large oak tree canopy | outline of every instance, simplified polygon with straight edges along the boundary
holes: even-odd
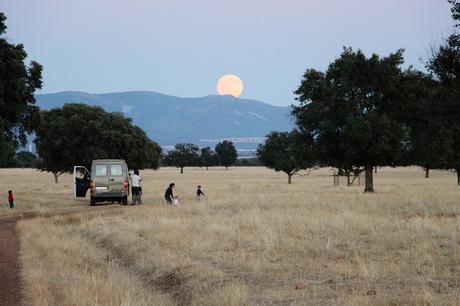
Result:
[[[89,168],[93,159],[125,159],[130,169],[159,168],[160,146],[148,138],[145,132],[140,128],[132,124],[131,119],[125,118],[122,114],[105,112],[102,108],[83,104],[66,104],[61,108],[41,112],[41,124],[37,131],[36,145],[41,161],[41,169],[54,173],[56,180],[60,174],[71,171],[76,164]]]
[[[404,149],[405,126],[397,119],[398,111],[402,109],[404,101],[402,96],[404,80],[404,74],[401,69],[403,62],[403,49],[382,58],[375,54],[368,58],[360,50],[356,51],[346,47],[340,57],[330,65],[325,73],[311,69],[307,70],[299,88],[295,92],[298,96],[299,105],[293,107],[293,114],[301,131],[312,134],[321,164],[343,169],[364,166],[366,170],[366,192],[373,192],[373,179],[372,168],[377,165],[394,165],[398,162],[397,158]]]
[[[454,169],[457,173],[457,182],[460,187],[460,86],[460,34],[456,31],[438,48],[434,51],[432,56],[428,62],[427,67],[434,76],[438,83],[435,90],[433,99],[436,106],[441,111],[441,115],[435,122],[441,127],[438,131],[438,137],[443,140],[443,149],[439,156],[441,163],[441,168],[448,169]],[[452,10],[453,19],[457,22],[457,27],[460,20],[460,4],[457,0],[448,1],[453,5]]]
[[[15,150],[19,144],[25,144],[26,140],[26,135],[34,130],[39,125],[39,111],[35,103],[34,93],[36,89],[40,89],[42,85],[41,76],[42,66],[33,60],[28,66],[25,62],[27,55],[22,44],[11,44],[4,36],[6,29],[6,16],[0,12],[0,154],[4,157],[0,159],[0,166],[2,166],[2,161],[7,162],[5,157]]]

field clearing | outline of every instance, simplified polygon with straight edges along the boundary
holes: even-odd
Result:
[[[209,169],[187,168],[182,176],[178,169],[164,168],[158,171],[143,171],[144,206],[109,206],[89,207],[89,200],[73,200],[71,176],[63,176],[56,186],[51,175],[32,170],[0,169],[1,200],[0,218],[30,211],[53,212],[82,210],[72,215],[25,220],[18,222],[24,305],[336,305],[401,305],[460,305],[460,188],[456,184],[455,173],[434,171],[430,179],[425,179],[423,170],[416,168],[383,168],[375,177],[376,194],[362,194],[364,187],[333,187],[332,173],[327,169],[318,170],[305,177],[293,177],[293,185],[287,185],[287,176],[266,169],[258,168]],[[178,207],[165,206],[163,199],[164,190],[170,182],[175,182],[182,205]],[[7,189],[14,189],[18,208],[12,211],[6,208],[6,193]],[[202,185],[208,198],[198,203],[194,198],[195,186]]]

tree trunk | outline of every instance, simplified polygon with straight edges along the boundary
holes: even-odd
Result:
[[[181,172],[179,173],[183,174],[183,168],[185,167],[181,167]]]
[[[427,180],[430,176],[430,169],[429,168],[425,168],[425,178],[427,178]]]
[[[226,170],[228,170],[228,166],[224,166],[226,167]]]
[[[208,170],[208,166],[206,166],[206,170]]]
[[[350,174],[348,171],[347,176],[347,187],[351,187],[352,185]]]
[[[371,166],[365,166],[365,193],[372,193],[374,192],[373,181],[373,167]]]
[[[460,169],[456,169],[457,175],[457,183],[459,187],[460,185]]]
[[[292,182],[292,174],[288,174],[288,184],[291,184]]]
[[[54,172],[53,173],[55,181],[55,184],[58,184],[58,180],[59,174]]]
[[[379,167],[375,166],[375,174],[379,173],[378,172],[378,168]]]

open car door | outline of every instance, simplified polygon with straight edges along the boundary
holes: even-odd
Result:
[[[74,166],[73,176],[74,190],[74,197],[77,198],[85,198],[88,190],[90,186],[90,182],[91,176],[89,171],[83,166]]]

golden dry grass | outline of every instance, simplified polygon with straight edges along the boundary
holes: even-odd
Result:
[[[431,179],[425,180],[423,171],[416,168],[381,169],[375,179],[376,194],[362,194],[363,187],[333,187],[328,168],[316,171],[305,177],[295,177],[292,186],[286,185],[287,177],[263,168],[215,169],[185,169],[185,174],[180,175],[177,169],[166,168],[156,172],[144,170],[144,205],[113,209],[106,207],[90,208],[87,201],[72,200],[71,178],[66,175],[58,186],[54,186],[50,175],[27,170],[0,170],[0,181],[4,189],[15,189],[18,210],[58,211],[75,207],[90,212],[58,217],[21,221],[18,228],[20,234],[23,293],[27,305],[254,305],[401,305],[460,305],[460,191],[453,173],[433,171]],[[172,181],[177,185],[176,193],[181,199],[181,207],[166,206],[163,202],[164,188]],[[200,183],[208,195],[206,200],[198,203],[194,198],[195,188]],[[2,208],[0,215],[11,214],[8,209]]]

